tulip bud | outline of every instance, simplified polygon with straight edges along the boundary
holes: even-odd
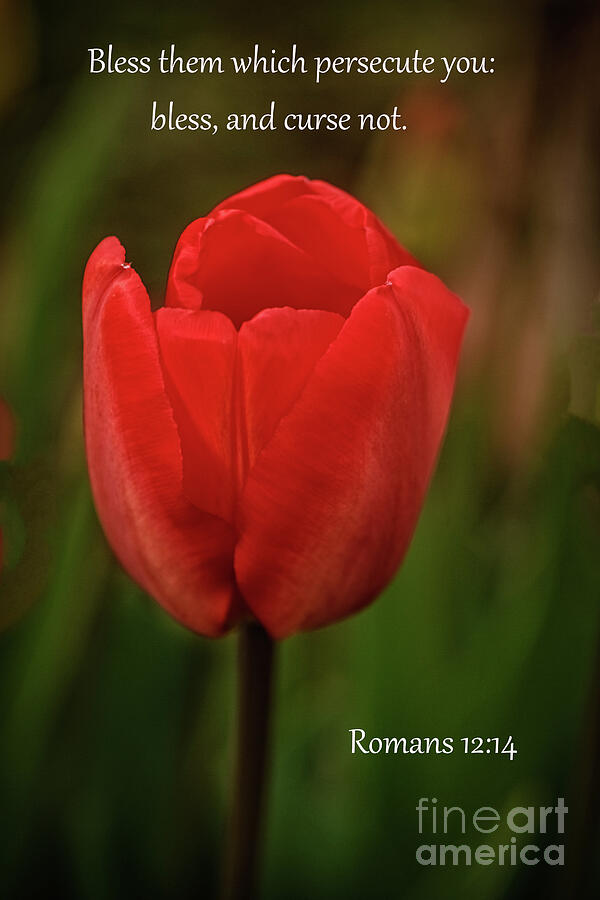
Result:
[[[178,620],[202,634],[217,636],[243,618],[255,617],[276,639],[338,620],[371,602],[391,579],[406,552],[418,518],[446,424],[467,310],[460,300],[409,255],[370,211],[348,194],[324,182],[281,175],[242,191],[187,227],[178,241],[170,271],[164,307],[153,313],[142,280],[125,261],[125,252],[114,236],[101,241],[87,264],[83,288],[85,433],[89,470],[97,509],[109,541],[128,572]]]

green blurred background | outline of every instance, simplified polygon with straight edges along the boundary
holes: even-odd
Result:
[[[266,898],[393,898],[429,900],[596,896],[598,891],[599,751],[600,446],[593,306],[598,290],[598,5],[581,1],[333,4],[308,0],[301,6],[173,3],[160,7],[129,0],[96,5],[3,2],[0,6],[0,109],[3,121],[0,390],[14,410],[19,432],[15,460],[0,469],[7,565],[0,578],[0,895],[13,900],[53,896],[86,900],[211,897],[215,889],[225,828],[232,752],[235,636],[211,643],[178,627],[119,570],[104,540],[91,501],[82,446],[80,288],[84,263],[99,239],[117,233],[154,298],[159,302],[174,244],[183,227],[228,194],[281,170],[329,179],[367,202],[406,245],[467,301],[472,311],[451,425],[413,545],[399,576],[374,606],[348,621],[280,645],[275,754],[263,881]],[[87,47],[113,45],[122,55],[152,55],[174,41],[182,55],[241,54],[256,41],[284,53],[294,41],[306,56],[422,53],[495,56],[495,76],[455,78],[443,86],[428,78],[331,78],[318,88],[303,78],[89,76]],[[415,807],[420,796],[467,808],[552,805],[560,795],[567,799],[567,866],[421,868],[413,857],[420,842]],[[398,103],[408,126],[406,133],[252,134],[150,133],[151,100],[218,115],[227,110],[264,112],[273,97],[282,110],[383,111]],[[517,758],[351,756],[348,728],[382,736],[514,736]]]

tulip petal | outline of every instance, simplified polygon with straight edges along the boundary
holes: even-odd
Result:
[[[84,404],[86,449],[96,507],[109,540],[127,571],[175,617],[190,628],[211,636],[219,635],[230,623],[237,598],[232,573],[233,532],[221,519],[199,512],[183,495],[181,453],[178,434],[166,393],[159,358],[156,334],[147,293],[137,274],[125,262],[125,253],[116,238],[106,238],[94,251],[85,270],[83,293],[84,353]]]
[[[214,208],[213,212],[228,209],[244,210],[256,217],[268,221],[270,214],[282,204],[311,191],[311,181],[304,176],[293,176],[286,174],[279,174],[252,185],[228,197]]]
[[[230,197],[215,209],[242,209],[271,225],[341,281],[359,286],[362,294],[384,282],[391,270],[404,265],[418,265],[417,261],[400,245],[389,231],[371,211],[350,194],[324,181],[308,179],[302,176],[279,175]]]
[[[228,316],[237,327],[263,309],[288,306],[298,309],[320,309],[347,315],[363,293],[358,287],[337,281],[328,271],[268,224],[243,211],[223,210],[208,218],[196,220],[185,229],[176,247],[168,279],[166,306],[220,311]]]
[[[330,272],[337,279],[357,286],[362,294],[386,281],[389,272],[401,265],[414,264],[414,259],[392,238],[387,236],[382,226],[368,210],[355,201],[354,216],[342,217],[328,198],[315,194],[292,199],[269,217],[269,222],[291,241]]]
[[[180,434],[183,457],[184,492],[197,507],[234,523],[238,498],[248,473],[260,451],[273,434],[280,420],[293,406],[320,358],[337,335],[345,320],[339,315],[322,311],[285,308],[264,311],[243,325],[238,335],[229,319],[218,312],[169,308],[158,310],[155,315],[165,382]]]
[[[324,181],[316,180],[311,182],[314,191],[329,204],[335,214],[350,227],[364,229],[369,264],[369,287],[375,287],[384,283],[391,271],[398,267],[405,266],[421,267],[419,262],[398,242],[394,236],[373,213],[373,212],[348,193]]]
[[[318,310],[282,308],[265,310],[241,327],[239,338],[239,372],[241,381],[240,394],[245,414],[247,453],[247,468],[251,469],[263,448],[272,437],[280,421],[291,409],[303,390],[317,363],[337,336],[345,321],[340,314]]]
[[[232,408],[237,350],[237,333],[231,321],[221,313],[204,310],[162,308],[155,315],[161,358],[167,391],[178,427],[182,447],[184,491],[189,500],[200,509],[232,522],[236,494],[234,440],[236,424],[232,417]]]
[[[448,415],[461,339],[467,316],[466,307],[433,276],[416,267],[402,267],[391,273],[389,283],[371,291],[358,303],[340,333],[319,362],[292,411],[284,417],[250,473],[239,508],[239,539],[235,555],[236,578],[248,606],[273,636],[281,638],[297,630],[318,627],[350,614],[372,600],[393,575],[407,548],[419,514]]]

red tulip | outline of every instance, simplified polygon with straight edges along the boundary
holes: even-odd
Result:
[[[215,637],[243,618],[254,616],[275,638],[321,626],[346,616],[372,601],[393,576],[408,547],[431,475],[447,419],[467,310],[458,298],[416,263],[369,210],[349,195],[327,183],[279,175],[235,195],[186,228],[177,244],[168,280],[165,306],[153,314],[142,280],[125,261],[125,252],[115,237],[103,239],[88,261],[83,284],[85,428],[88,463],[96,505],[109,541],[128,572],[176,618],[198,632]]]
[[[11,413],[7,405],[0,396],[0,461],[8,460],[12,456],[14,441],[14,425]],[[3,541],[2,532],[0,529],[0,568],[2,567],[3,559]]]

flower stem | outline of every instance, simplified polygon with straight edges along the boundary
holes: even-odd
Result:
[[[254,900],[256,889],[267,771],[268,767],[274,654],[274,643],[262,626],[254,622],[244,624],[240,629],[238,651],[238,712],[233,804],[223,882],[222,900]]]

